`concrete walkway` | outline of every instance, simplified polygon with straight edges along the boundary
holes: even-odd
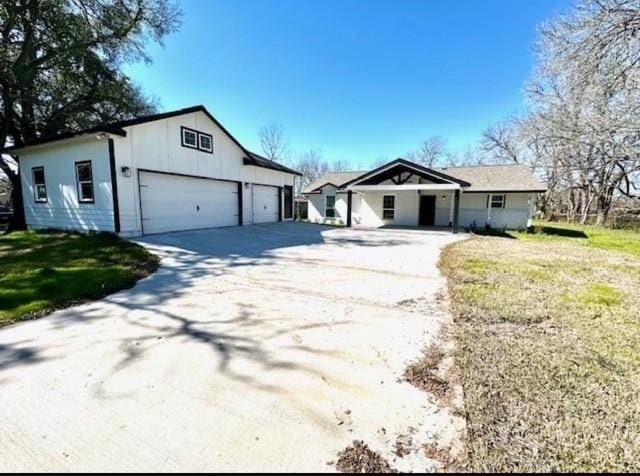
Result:
[[[435,265],[442,247],[458,238],[446,232],[398,230],[355,230],[291,223],[217,229],[146,237],[141,242],[163,257],[160,270],[131,289],[90,304],[56,312],[45,318],[0,329],[0,471],[333,471],[337,452],[359,438],[385,455],[400,470],[428,470],[432,464],[418,448],[434,438],[451,439],[456,432],[450,416],[435,405],[430,396],[399,380],[407,363],[419,356],[450,317],[436,302],[436,294],[443,291],[444,281]],[[401,459],[392,454],[397,436],[411,435],[416,451]]]

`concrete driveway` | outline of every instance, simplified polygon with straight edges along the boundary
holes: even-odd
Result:
[[[151,236],[140,241],[162,257],[161,269],[132,288],[96,302],[56,312],[47,317],[0,330],[0,471],[333,471],[336,453],[358,438],[386,456],[399,469],[426,470],[434,464],[424,457],[419,445],[437,438],[446,442],[456,435],[449,412],[440,409],[430,396],[401,381],[403,370],[437,334],[450,317],[436,299],[445,284],[436,266],[441,248],[458,238],[448,233],[431,231],[337,229],[308,224],[290,223],[219,229]],[[402,459],[392,452],[398,436],[410,436],[416,451]]]

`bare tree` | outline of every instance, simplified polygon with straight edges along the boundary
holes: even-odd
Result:
[[[520,163],[524,161],[521,136],[519,136],[518,123],[517,119],[513,118],[488,127],[482,134],[481,147],[495,162]]]
[[[296,195],[298,195],[307,187],[312,183],[328,172],[330,168],[329,163],[323,160],[321,153],[317,149],[312,149],[299,156],[299,158],[295,161],[294,168],[303,175],[296,182]]]
[[[258,132],[262,150],[266,158],[275,161],[285,161],[288,159],[289,151],[289,144],[285,137],[284,127],[279,124],[272,123],[261,128]]]
[[[350,163],[346,161],[342,160],[337,160],[332,163],[331,163],[330,167],[331,171],[336,172],[345,172],[350,171],[353,169]]]
[[[422,141],[416,150],[406,154],[408,159],[421,164],[427,167],[432,167],[438,164],[446,157],[448,146],[447,141],[441,137],[437,136],[433,136]]]

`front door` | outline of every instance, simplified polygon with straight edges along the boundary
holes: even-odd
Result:
[[[435,219],[436,195],[420,195],[419,220],[419,226],[431,226],[435,225]]]

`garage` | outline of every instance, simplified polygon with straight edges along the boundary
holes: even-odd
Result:
[[[253,223],[261,223],[274,222],[280,219],[279,207],[280,205],[279,194],[280,188],[274,186],[256,185],[254,184],[252,188],[253,219]]]
[[[143,233],[148,234],[238,225],[239,221],[238,204],[238,183],[230,181],[224,181],[148,171],[139,171],[140,199]]]

